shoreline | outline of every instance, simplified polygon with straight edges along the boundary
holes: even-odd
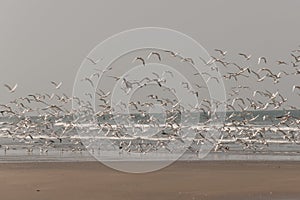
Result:
[[[42,162],[20,163],[1,163],[0,166],[0,191],[3,199],[62,199],[66,200],[93,199],[103,199],[107,200],[128,199],[198,199],[211,200],[228,199],[232,200],[239,199],[299,199],[300,193],[298,186],[300,183],[300,162],[296,161],[179,161],[174,163],[169,166],[158,171],[142,174],[132,174],[120,172],[109,168],[98,162],[90,161],[88,162]]]

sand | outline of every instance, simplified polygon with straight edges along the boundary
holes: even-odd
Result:
[[[68,200],[129,200],[143,199],[147,200],[160,199],[166,200],[183,199],[201,199],[205,200],[230,199],[284,199],[300,199],[300,162],[246,162],[230,161],[226,162],[222,161],[199,161],[195,162],[177,162],[170,166],[159,171],[145,174],[131,174],[119,172],[109,168],[97,162],[57,163],[20,163],[0,164],[0,191],[1,199],[6,200],[14,199],[31,200],[55,200],[59,199]]]

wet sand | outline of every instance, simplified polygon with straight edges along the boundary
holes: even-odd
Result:
[[[177,162],[170,166],[159,171],[145,174],[129,174],[116,171],[109,168],[97,162],[57,163],[20,163],[0,164],[0,191],[1,199],[44,200],[62,199],[67,200],[112,200],[161,199],[165,200],[184,199],[201,199],[205,200],[232,199],[300,199],[300,162],[274,162],[206,161],[199,161],[195,162]]]

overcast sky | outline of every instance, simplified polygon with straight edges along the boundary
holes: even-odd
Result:
[[[255,57],[262,55],[274,59],[286,59],[292,49],[297,48],[300,43],[300,1],[253,0],[249,1],[233,0],[209,0],[205,1],[161,0],[109,0],[105,1],[57,0],[46,1],[34,0],[0,0],[0,103],[4,103],[11,98],[3,84],[8,83],[12,85],[18,82],[19,86],[16,96],[20,96],[29,92],[37,92],[46,91],[53,87],[49,84],[51,80],[64,82],[62,89],[66,94],[71,94],[76,73],[83,59],[96,45],[110,36],[125,30],[139,27],[154,26],[174,29],[189,35],[197,41],[212,54],[214,48],[226,49],[232,55],[242,52],[251,54]]]

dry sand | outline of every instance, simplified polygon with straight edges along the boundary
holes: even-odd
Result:
[[[0,199],[7,200],[14,199],[27,200],[55,200],[59,199],[68,200],[110,200],[161,199],[165,200],[184,199],[224,199],[228,200],[235,199],[300,199],[300,162],[227,162],[219,161],[215,162],[205,161],[199,162],[178,162],[166,168],[156,172],[144,174],[129,174],[116,171],[106,167],[97,162],[63,163],[28,163],[0,164]]]

